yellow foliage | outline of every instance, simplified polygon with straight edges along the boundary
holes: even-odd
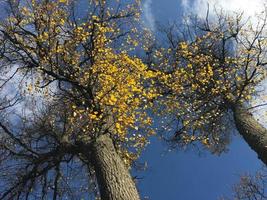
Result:
[[[105,6],[105,16],[98,13],[90,13],[87,21],[80,20],[74,22],[69,12],[71,4],[69,0],[41,1],[38,5],[34,0],[30,0],[27,7],[19,7],[19,11],[23,14],[19,20],[14,16],[7,19],[9,25],[5,28],[9,33],[37,62],[33,70],[43,75],[40,83],[45,84],[52,80],[56,80],[64,84],[68,83],[70,87],[64,88],[58,88],[65,92],[64,102],[71,113],[68,120],[72,123],[73,134],[77,134],[77,138],[87,140],[97,135],[108,132],[119,141],[124,141],[127,145],[128,138],[132,138],[129,144],[137,149],[141,148],[146,144],[148,135],[152,133],[151,129],[152,121],[147,115],[148,103],[158,96],[157,92],[153,87],[153,79],[160,74],[148,69],[141,59],[130,55],[137,48],[144,47],[142,41],[143,36],[141,28],[135,24],[140,19],[140,0],[133,1],[126,6],[117,10],[107,6],[105,1],[89,1],[89,6],[97,10],[99,6]],[[123,38],[124,30],[120,27],[123,19],[131,31]],[[18,24],[33,34],[17,34]],[[142,128],[142,137],[132,136],[140,130]],[[115,49],[114,46],[118,39],[121,45]],[[125,1],[117,1],[118,6]],[[80,136],[78,130],[82,130]]]

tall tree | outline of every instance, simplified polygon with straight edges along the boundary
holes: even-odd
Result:
[[[190,40],[177,38],[170,29],[167,33],[167,38],[170,45],[151,52],[148,45],[150,41],[149,34],[140,23],[140,1],[109,1],[89,0],[85,5],[73,0],[34,0],[16,1],[11,0],[7,1],[9,8],[7,17],[0,21],[0,58],[2,69],[13,70],[21,76],[21,82],[26,88],[26,100],[34,99],[40,104],[39,109],[29,108],[14,125],[14,120],[2,120],[0,126],[3,132],[0,145],[3,167],[0,174],[4,184],[1,190],[1,199],[26,198],[60,198],[70,194],[76,188],[75,181],[70,184],[70,176],[77,182],[78,174],[85,177],[80,182],[82,192],[76,194],[81,196],[88,191],[88,181],[96,179],[97,185],[92,191],[100,191],[101,198],[105,200],[117,200],[140,199],[134,182],[129,172],[130,167],[148,141],[148,137],[156,132],[152,128],[164,129],[171,133],[171,144],[186,145],[199,141],[214,153],[221,153],[229,141],[229,134],[226,129],[229,119],[234,119],[237,127],[248,143],[266,164],[266,152],[265,128],[258,123],[248,111],[244,103],[248,102],[255,91],[255,86],[265,78],[266,52],[266,43],[264,35],[266,19],[262,19],[256,30],[243,24],[239,14],[235,19],[228,16],[219,18],[218,23],[210,24],[207,19],[201,27],[201,22],[197,21],[195,32],[190,29],[187,35],[192,36]],[[136,55],[137,50],[141,52],[145,51],[156,58],[156,64],[149,59],[146,66]],[[163,124],[153,125],[152,120],[153,111],[161,116]],[[15,75],[7,73],[7,81],[13,79]],[[8,100],[7,108],[16,102]]]
[[[259,158],[267,165],[267,135],[266,128],[257,121],[250,111],[251,107],[249,105],[253,96],[258,95],[256,87],[262,83],[266,76],[266,13],[262,13],[260,18],[256,27],[249,22],[244,22],[241,14],[234,16],[221,13],[217,16],[217,20],[210,22],[207,15],[206,20],[195,18],[185,26],[185,31],[177,32],[174,26],[165,30],[165,34],[169,45],[166,49],[156,51],[156,53],[161,55],[160,66],[169,76],[167,84],[162,84],[163,92],[167,99],[164,110],[167,116],[173,116],[170,125],[178,127],[170,139],[173,146],[177,145],[194,144],[197,140],[213,152],[218,153],[222,152],[229,141],[229,134],[232,128],[231,121],[234,121],[237,129],[252,149],[257,153]]]
[[[151,100],[157,96],[156,91],[153,87],[153,78],[158,75],[155,71],[151,71],[140,59],[133,55],[136,48],[140,50],[146,46],[141,40],[147,35],[138,22],[140,17],[140,1],[132,1],[124,3],[120,1],[87,1],[85,10],[78,1],[56,0],[37,0],[17,1],[9,0],[9,16],[0,22],[1,40],[1,64],[17,67],[17,72],[22,74],[27,84],[28,92],[35,96],[39,92],[44,93],[43,97],[53,102],[56,111],[66,110],[65,115],[56,114],[44,117],[45,121],[38,127],[30,131],[26,128],[25,134],[12,131],[6,123],[1,126],[6,135],[12,135],[18,148],[13,150],[5,144],[3,149],[14,155],[8,163],[25,162],[26,172],[21,175],[19,179],[12,180],[3,190],[1,198],[5,199],[18,198],[23,195],[27,197],[35,192],[43,193],[42,198],[47,197],[45,193],[50,187],[50,171],[54,169],[54,199],[58,198],[57,188],[63,173],[61,169],[63,163],[69,164],[75,157],[94,171],[102,200],[114,199],[118,200],[139,199],[138,192],[129,172],[129,168],[147,142],[147,137],[154,133],[151,127],[152,123],[147,111],[151,104]],[[35,187],[39,179],[43,186],[42,192]],[[28,115],[25,120],[31,121],[32,116]],[[34,128],[37,122],[33,120],[32,123]],[[14,171],[18,172],[22,168],[18,167]],[[64,129],[58,132],[53,129]]]

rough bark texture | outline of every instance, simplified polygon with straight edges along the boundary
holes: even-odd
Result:
[[[130,173],[117,153],[114,147],[113,143],[111,139],[108,135],[101,135],[94,143],[92,149],[91,159],[91,163],[95,169],[98,184],[100,189],[101,199],[104,200],[138,200],[140,199],[134,182],[131,177]]]
[[[253,116],[243,105],[239,104],[240,105],[235,105],[233,108],[234,118],[236,126],[239,132],[252,149],[256,152],[258,156],[266,166],[267,164],[267,129],[262,126]]]

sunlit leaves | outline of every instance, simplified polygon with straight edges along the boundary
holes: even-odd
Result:
[[[31,70],[41,78],[37,83],[33,83],[28,86],[28,92],[32,93],[38,88],[47,88],[52,82],[56,88],[56,92],[45,98],[56,98],[65,103],[69,111],[68,120],[72,127],[68,137],[88,142],[101,134],[110,134],[120,147],[127,149],[131,148],[139,152],[148,141],[147,137],[155,132],[151,129],[152,120],[148,115],[148,110],[152,105],[152,100],[158,96],[157,91],[153,86],[153,79],[160,74],[150,70],[141,59],[132,55],[136,48],[144,48],[146,43],[142,41],[146,36],[138,21],[140,17],[140,1],[129,2],[115,1],[112,8],[106,1],[88,1],[89,10],[84,17],[86,19],[76,18],[72,15],[74,11],[72,6],[75,1],[60,0],[54,1],[37,1],[31,0],[25,5],[21,4],[2,26],[9,38],[11,46],[16,50],[12,56],[21,61],[21,66]],[[124,156],[136,158],[133,154],[129,152]]]
[[[198,140],[205,146],[215,152],[220,152],[224,150],[225,146],[229,141],[227,129],[229,126],[230,113],[235,104],[250,100],[255,91],[255,85],[265,78],[265,69],[264,67],[266,59],[264,59],[266,48],[261,35],[263,32],[259,31],[255,31],[248,27],[239,26],[239,15],[237,19],[225,17],[224,24],[210,24],[211,29],[204,30],[200,28],[201,33],[195,37],[192,41],[181,41],[174,47],[175,41],[172,35],[170,42],[170,47],[166,49],[159,49],[160,53],[155,53],[161,60],[157,67],[166,72],[161,82],[165,98],[160,103],[160,112],[168,117],[164,120],[166,125],[165,130],[176,130],[174,135],[170,136],[172,140],[183,145],[193,143]]]

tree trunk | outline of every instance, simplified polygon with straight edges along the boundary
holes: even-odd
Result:
[[[249,145],[257,154],[264,164],[267,165],[267,129],[262,126],[254,117],[245,107],[244,105],[240,104],[236,104],[233,108],[234,118],[237,129],[242,136]]]
[[[134,182],[128,170],[124,164],[122,160],[116,151],[113,143],[111,139],[108,135],[102,135],[98,137],[92,146],[90,157],[90,164],[94,167],[100,192],[101,198],[103,200],[138,200],[140,199]]]

